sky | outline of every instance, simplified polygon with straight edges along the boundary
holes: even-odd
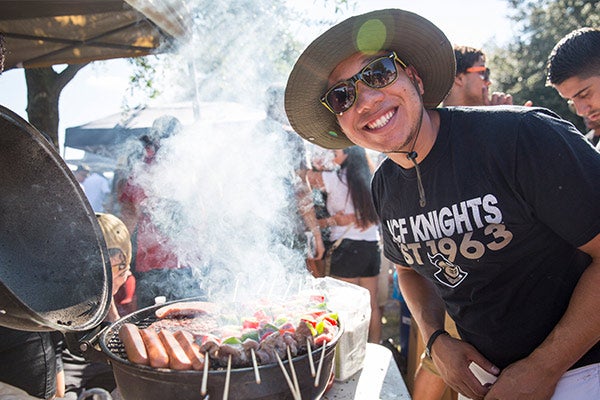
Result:
[[[308,12],[331,17],[340,20],[352,15],[385,8],[402,8],[419,14],[436,24],[447,36],[452,43],[477,47],[493,42],[500,44],[508,41],[512,33],[510,20],[507,18],[509,11],[506,0],[458,0],[450,1],[428,0],[356,0],[356,8],[337,15],[333,13],[332,0],[324,2],[330,6],[323,8],[324,0],[288,0],[295,6]],[[65,129],[83,124],[113,114],[121,112],[123,102],[127,92],[131,68],[125,60],[112,60],[93,63],[81,70],[62,92],[59,103],[60,122],[59,127],[59,139],[62,145]],[[26,119],[26,87],[23,69],[13,69],[0,74],[0,103]],[[70,149],[64,150],[61,144],[61,154],[66,158],[76,158],[81,156],[81,152]]]

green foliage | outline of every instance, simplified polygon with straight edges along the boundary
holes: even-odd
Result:
[[[127,103],[127,99],[152,99],[157,97],[160,93],[160,92],[154,83],[154,79],[156,75],[156,68],[157,56],[146,56],[144,57],[130,58],[126,60],[134,66],[133,73],[129,79],[129,88],[130,96],[124,100],[124,109],[128,110],[139,105],[140,104],[131,104]]]
[[[581,130],[585,130],[582,119],[569,111],[566,102],[558,94],[554,88],[546,86],[546,67],[547,59],[555,44],[565,35],[575,29],[586,26],[600,26],[599,1],[567,0],[505,0],[514,11],[512,18],[517,29],[513,40],[504,48],[486,49],[488,64],[493,70],[494,89],[513,94],[515,104],[522,104],[529,99],[536,105],[551,109],[572,122]]]

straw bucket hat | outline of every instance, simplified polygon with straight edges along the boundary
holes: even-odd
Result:
[[[123,222],[114,215],[106,213],[96,213],[97,220],[101,229],[108,249],[115,248],[121,250],[126,258],[126,262],[129,266],[131,262],[132,256],[132,246],[129,231]]]
[[[299,57],[288,79],[285,95],[285,107],[290,123],[296,132],[305,139],[322,147],[333,149],[345,148],[354,144],[342,132],[334,115],[321,104],[319,99],[328,88],[328,77],[335,67],[343,60],[357,52],[374,53],[384,50],[396,52],[401,60],[415,68],[423,81],[424,89],[423,101],[426,108],[434,108],[440,104],[451,88],[454,80],[456,64],[452,46],[443,32],[428,20],[416,14],[401,9],[384,9],[352,17],[332,27],[312,42]]]

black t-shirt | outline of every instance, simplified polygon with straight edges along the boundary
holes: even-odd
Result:
[[[434,284],[463,338],[499,367],[503,367],[530,354],[548,335],[565,311],[574,288],[592,258],[576,249],[600,233],[600,156],[574,127],[549,111],[537,108],[511,107],[456,108],[439,109],[441,124],[437,139],[429,154],[419,165],[427,203],[420,208],[415,169],[404,169],[388,159],[380,167],[374,176],[372,189],[376,207],[382,222],[385,256],[395,263],[411,267]],[[600,347],[597,343],[594,348],[574,366],[600,362]]]

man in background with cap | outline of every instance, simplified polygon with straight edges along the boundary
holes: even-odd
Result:
[[[305,139],[327,148],[343,148],[353,143],[389,155],[375,174],[371,190],[382,223],[385,255],[397,265],[400,288],[427,344],[427,350],[446,383],[464,396],[475,399],[597,399],[600,395],[600,321],[598,287],[600,280],[600,189],[600,156],[574,127],[550,111],[534,107],[438,108],[455,80],[455,61],[453,49],[445,35],[426,19],[406,11],[393,9],[376,11],[348,19],[328,30],[307,47],[293,68],[286,89],[286,110],[293,129]],[[443,329],[445,308],[455,321],[462,340],[451,338]]]

